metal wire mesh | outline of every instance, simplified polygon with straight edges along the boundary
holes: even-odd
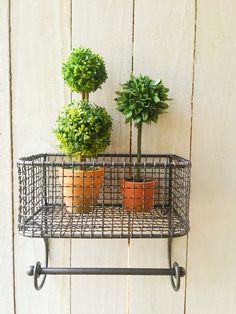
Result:
[[[159,238],[176,237],[188,234],[189,228],[190,164],[187,160],[175,155],[143,155],[141,163],[136,163],[136,155],[116,154],[103,155],[84,163],[74,162],[65,156],[57,154],[41,154],[19,159],[18,163],[19,187],[19,205],[18,230],[22,235],[32,237],[73,238]],[[127,178],[132,187],[125,196],[124,187],[127,183]],[[135,179],[138,168],[143,179],[139,184]],[[149,183],[149,188],[144,189],[145,183]],[[148,201],[144,200],[146,196],[150,197]],[[135,203],[138,198],[138,209]]]

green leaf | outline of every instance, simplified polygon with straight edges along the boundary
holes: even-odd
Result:
[[[154,83],[156,85],[160,84],[162,81],[160,78],[159,80],[155,80]]]
[[[135,121],[137,125],[138,124],[142,121],[142,116],[139,115],[139,117],[138,115]]]
[[[156,95],[155,94],[153,98],[156,103],[160,101],[160,98]]]
[[[132,111],[128,111],[125,115],[126,118],[129,119],[132,117]]]
[[[147,122],[148,118],[148,113],[147,112],[143,112],[142,114],[142,118],[144,122]]]
[[[126,124],[130,122],[132,119],[132,117],[128,118],[125,118],[125,122]]]

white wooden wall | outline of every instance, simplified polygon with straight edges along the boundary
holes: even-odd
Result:
[[[21,0],[0,0],[0,314],[93,314],[152,314],[156,313],[183,314],[234,314],[236,306],[235,244],[236,240],[236,157],[235,103],[236,93],[236,2],[231,0]],[[162,78],[170,89],[173,100],[168,114],[162,117],[157,125],[144,128],[144,150],[151,153],[170,152],[179,154],[192,159],[191,230],[189,237],[174,240],[174,258],[187,268],[187,276],[178,294],[172,291],[168,278],[136,277],[48,277],[44,288],[39,292],[34,291],[32,280],[25,273],[26,267],[38,260],[43,260],[43,240],[24,238],[17,234],[17,181],[16,162],[19,157],[35,153],[56,151],[56,145],[52,130],[58,111],[71,99],[70,91],[64,86],[61,76],[61,64],[72,47],[88,46],[105,58],[109,78],[101,90],[92,95],[91,99],[106,107],[115,120],[112,142],[109,152],[129,152],[129,127],[124,124],[123,117],[115,110],[114,93],[129,76],[132,70],[137,74],[147,74],[154,78]],[[56,266],[167,267],[166,240],[113,240],[52,240],[50,242],[50,263]],[[135,130],[133,130],[133,145],[131,149],[135,151]]]

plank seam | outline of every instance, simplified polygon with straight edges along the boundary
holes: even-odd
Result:
[[[13,112],[12,81],[12,46],[11,25],[11,0],[8,0],[8,22],[9,26],[8,31],[8,40],[9,62],[9,108],[10,114],[9,118],[10,122],[10,149],[11,167],[11,171],[10,175],[11,179],[11,203],[12,209],[11,213],[12,217],[12,261],[13,281],[13,300],[14,314],[16,314],[16,297],[15,276],[15,236],[14,227],[15,223],[14,214],[14,164],[13,155],[14,157],[13,139]]]
[[[135,0],[133,0],[132,5],[132,37],[131,41],[132,40],[131,63],[131,74],[135,73],[134,72],[134,63],[135,39]],[[132,121],[130,122],[130,126],[129,133],[130,131],[129,138],[130,136],[129,149],[129,153],[132,154],[132,136],[133,138],[132,127],[133,129]]]
[[[194,103],[195,85],[195,75],[196,59],[196,55],[197,33],[197,12],[198,0],[195,0],[194,11],[194,38],[193,47],[194,45],[193,54],[192,75],[192,79],[191,98],[191,108],[190,127],[190,153],[189,157],[191,161],[192,158],[192,145],[193,121],[193,111]]]
[[[131,74],[135,73],[134,72],[134,64],[135,38],[135,0],[133,0],[132,3],[132,36],[131,41],[132,39],[131,58]],[[131,313],[130,312],[130,308],[129,306],[130,300],[130,280],[128,275],[127,278],[127,314]],[[130,132],[129,136],[130,136],[129,149],[129,153],[131,156],[132,152],[132,143],[133,135],[132,128],[133,130],[132,120],[130,123]],[[128,239],[127,254],[127,262],[128,268],[130,265],[130,255],[131,243],[130,239]]]
[[[134,69],[134,51],[135,35],[135,0],[133,0],[132,9],[132,50],[131,65],[131,72],[133,75]]]
[[[73,9],[73,0],[70,0],[70,50],[72,50],[72,39],[73,23],[72,19]],[[69,298],[69,313],[72,314],[72,278],[70,274],[69,281],[69,293],[70,297]],[[72,265],[72,239],[70,239],[69,244],[69,252],[70,258],[69,257],[70,264],[70,268]],[[72,102],[72,92],[70,92],[70,102]]]
[[[191,161],[192,157],[192,147],[193,127],[193,112],[194,104],[195,84],[195,78],[196,58],[197,37],[197,30],[198,4],[198,0],[195,0],[194,5],[194,28],[193,49],[193,54],[192,73],[192,77],[191,98],[191,107],[190,128],[190,145],[189,158]],[[189,237],[187,234],[186,249],[186,258],[185,256],[186,264],[186,272],[185,281],[184,302],[184,314],[188,313],[187,312],[187,297],[188,277],[188,268],[189,248]]]

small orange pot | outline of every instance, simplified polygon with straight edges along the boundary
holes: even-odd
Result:
[[[127,211],[132,212],[150,211],[154,206],[154,197],[155,187],[156,183],[154,181],[134,182],[136,181],[127,180],[123,180],[121,184],[122,188],[123,198],[123,206]]]
[[[90,212],[97,203],[98,198],[100,190],[103,180],[104,172],[103,168],[96,169],[88,171],[89,170],[81,170],[65,169],[59,168],[59,180],[63,188],[64,202],[68,211],[75,213],[86,213]]]

